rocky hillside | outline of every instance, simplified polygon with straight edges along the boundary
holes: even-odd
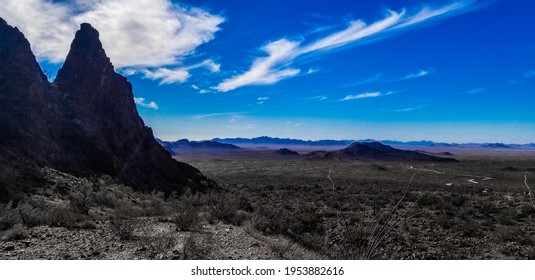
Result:
[[[48,82],[31,50],[30,45],[21,32],[0,18],[0,93],[0,164],[16,166],[23,160],[41,166],[47,166],[76,175],[106,174],[118,178],[123,182],[139,190],[151,190],[155,188],[165,192],[182,191],[187,187],[197,191],[213,184],[196,169],[184,163],[177,162],[155,139],[151,129],[144,124],[137,111],[133,98],[132,86],[126,78],[116,73],[100,42],[98,31],[88,24],[82,24],[71,45],[70,51],[54,82]]]

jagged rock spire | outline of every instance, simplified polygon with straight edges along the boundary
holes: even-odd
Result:
[[[126,78],[116,73],[100,42],[98,31],[88,24],[82,24],[80,29],[76,34],[65,62],[58,74],[53,86],[47,81],[30,49],[30,44],[19,30],[0,20],[0,164],[16,162],[23,158],[43,166],[47,166],[77,175],[109,174],[136,188],[149,191],[156,189],[169,193],[175,191],[180,192],[188,188],[195,190],[202,190],[213,183],[192,166],[175,161],[165,149],[157,143],[150,128],[146,127],[138,113],[133,98],[132,86]]]

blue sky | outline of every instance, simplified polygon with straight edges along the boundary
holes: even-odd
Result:
[[[99,30],[105,48],[117,70],[132,82],[139,111],[146,123],[153,128],[156,136],[168,140],[187,138],[197,140],[219,137],[247,137],[266,136],[308,139],[357,139],[428,140],[452,142],[497,142],[520,143],[535,142],[535,2],[527,0],[487,1],[466,0],[432,1],[310,1],[298,0],[218,1],[196,0],[172,2],[168,0],[52,1],[39,0],[15,1],[0,0],[0,15],[9,23],[17,26],[26,34],[43,68],[54,75],[66,54],[73,35],[81,22],[89,22]]]

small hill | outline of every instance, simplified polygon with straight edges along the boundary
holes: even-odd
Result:
[[[415,150],[415,152],[431,155],[444,156],[452,156],[455,155],[449,152],[430,152],[423,150]]]
[[[275,152],[275,154],[279,155],[288,156],[297,156],[300,154],[297,152],[293,151],[286,148],[282,148]]]
[[[324,159],[338,159],[361,160],[397,161],[418,161],[441,162],[456,162],[457,160],[450,158],[444,158],[430,155],[413,151],[403,150],[397,149],[387,145],[384,145],[378,142],[356,142],[343,149],[332,152],[315,152],[307,154],[307,158]]]

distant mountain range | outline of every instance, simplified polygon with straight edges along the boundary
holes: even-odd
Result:
[[[223,143],[212,141],[190,141],[187,139],[183,139],[175,141],[165,141],[158,139],[157,140],[160,144],[173,155],[178,155],[182,153],[186,153],[202,151],[221,151],[234,151],[242,149],[235,145]]]
[[[419,141],[409,141],[405,142],[401,141],[389,140],[364,139],[360,140],[332,140],[328,139],[322,140],[306,140],[260,136],[262,137],[250,138],[214,138],[212,141],[240,146],[241,145],[273,145],[288,146],[292,145],[313,146],[346,146],[356,142],[379,142],[386,145],[403,146],[414,146],[445,147],[465,147],[478,148],[501,149],[535,149],[535,143],[523,144],[486,143],[450,143],[429,141],[425,140]]]
[[[252,144],[257,145],[296,145],[319,146],[346,146],[356,141],[351,140],[318,140],[314,141],[310,140],[304,140],[285,138],[277,138],[262,136],[263,137],[251,138],[215,138],[211,140],[213,141],[237,145],[242,145],[246,144],[248,145]]]

